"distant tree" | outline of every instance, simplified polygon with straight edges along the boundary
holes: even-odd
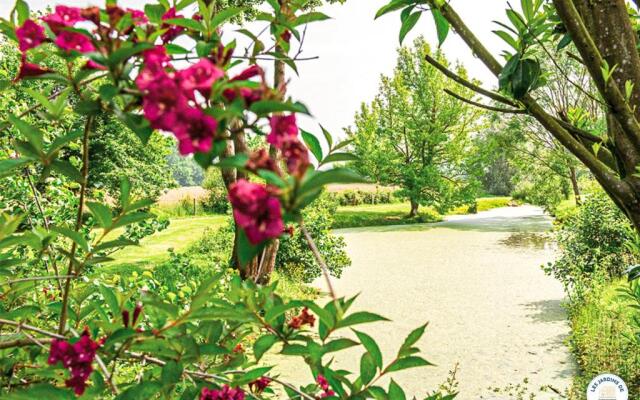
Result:
[[[198,186],[202,185],[204,178],[204,174],[201,167],[191,158],[180,156],[175,149],[167,156],[167,162],[173,178],[179,186],[185,187],[188,186]],[[219,174],[219,170],[215,172]]]
[[[383,76],[378,94],[371,104],[363,104],[361,110],[355,117],[355,126],[348,131],[359,159],[355,164],[361,173],[382,184],[401,187],[399,194],[411,202],[410,216],[416,216],[420,205],[431,206],[442,212],[458,205],[471,202],[475,197],[479,184],[473,162],[469,154],[473,153],[473,144],[470,135],[478,125],[483,112],[448,95],[445,91],[454,89],[463,95],[471,97],[470,91],[456,86],[442,77],[437,70],[425,61],[425,56],[431,52],[424,38],[417,38],[412,49],[399,48],[397,65],[392,76]],[[440,52],[434,56],[442,63],[449,64]],[[458,74],[467,75],[462,68],[457,67]]]

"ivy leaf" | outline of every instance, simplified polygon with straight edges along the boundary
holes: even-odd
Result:
[[[421,16],[421,12],[416,12],[409,15],[402,23],[399,35],[399,40],[401,46],[403,41],[408,33],[414,28]]]
[[[320,142],[316,137],[316,136],[309,132],[304,130],[301,130],[302,137],[305,143],[318,162],[321,162],[323,158],[323,151]]]
[[[439,10],[435,8],[431,8],[432,13],[436,27],[439,44],[441,47],[448,35],[450,27],[449,23]]]

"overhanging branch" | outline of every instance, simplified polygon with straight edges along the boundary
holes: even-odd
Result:
[[[509,109],[500,107],[496,107],[480,103],[466,98],[448,89],[443,89],[445,93],[461,101],[477,107],[485,109],[496,112],[511,114],[527,114],[526,110],[516,109]]]

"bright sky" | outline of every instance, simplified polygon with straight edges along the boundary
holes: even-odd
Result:
[[[301,123],[302,127],[313,132],[318,132],[317,124],[321,123],[335,135],[340,135],[343,128],[352,124],[354,115],[363,101],[369,101],[376,95],[380,75],[391,73],[395,64],[400,22],[398,13],[392,13],[374,21],[375,12],[389,0],[349,0],[343,5],[323,6],[322,11],[333,18],[328,21],[314,23],[309,26],[302,56],[319,56],[318,60],[299,62],[299,78],[289,69],[288,74],[291,78],[289,93],[296,99],[302,100],[313,114],[313,119],[304,119]],[[452,0],[451,3],[486,46],[497,54],[505,47],[500,39],[490,32],[496,27],[492,20],[505,20],[504,11],[507,0]],[[456,35],[450,34],[443,48],[450,60],[458,60],[464,64],[472,77],[479,79],[488,87],[494,87],[497,81],[487,69],[476,59]],[[405,44],[410,43],[418,34],[424,34],[431,44],[436,44],[436,36],[433,21],[429,14],[424,14],[418,24],[405,40]],[[33,11],[60,3],[81,6],[92,4],[103,5],[103,0],[66,0],[62,1],[26,0]],[[6,17],[13,6],[13,0],[0,0],[0,16]],[[120,5],[140,8],[147,1],[133,0],[119,0]]]

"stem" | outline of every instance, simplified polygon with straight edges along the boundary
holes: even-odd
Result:
[[[0,285],[10,285],[15,283],[35,281],[56,280],[58,281],[62,279],[77,279],[76,275],[65,275],[61,276],[57,275],[55,276],[47,276],[33,277],[23,278],[12,280],[7,281],[0,283]]]
[[[82,217],[84,209],[84,201],[88,182],[89,166],[89,135],[92,123],[93,123],[93,116],[89,116],[86,121],[84,131],[82,145],[83,158],[82,169],[82,179],[79,199],[78,210],[76,218],[76,222],[75,231],[78,232],[82,225]],[[63,333],[65,329],[70,288],[71,278],[67,278],[64,287],[61,312],[58,330],[59,335]],[[69,257],[69,264],[66,276],[73,275],[73,263],[77,249],[77,245],[75,241],[73,241]],[[80,272],[77,270],[76,275]]]
[[[10,320],[0,319],[0,325],[8,325],[15,326],[21,329],[27,330],[42,334],[42,335],[57,339],[66,339],[66,337],[62,335],[44,330],[30,325]]]
[[[300,218],[299,223],[300,228],[316,260],[320,266],[322,270],[324,276],[331,296],[334,301],[337,301],[337,297],[331,281],[329,270],[313,239],[306,228],[303,222],[302,218]]]

